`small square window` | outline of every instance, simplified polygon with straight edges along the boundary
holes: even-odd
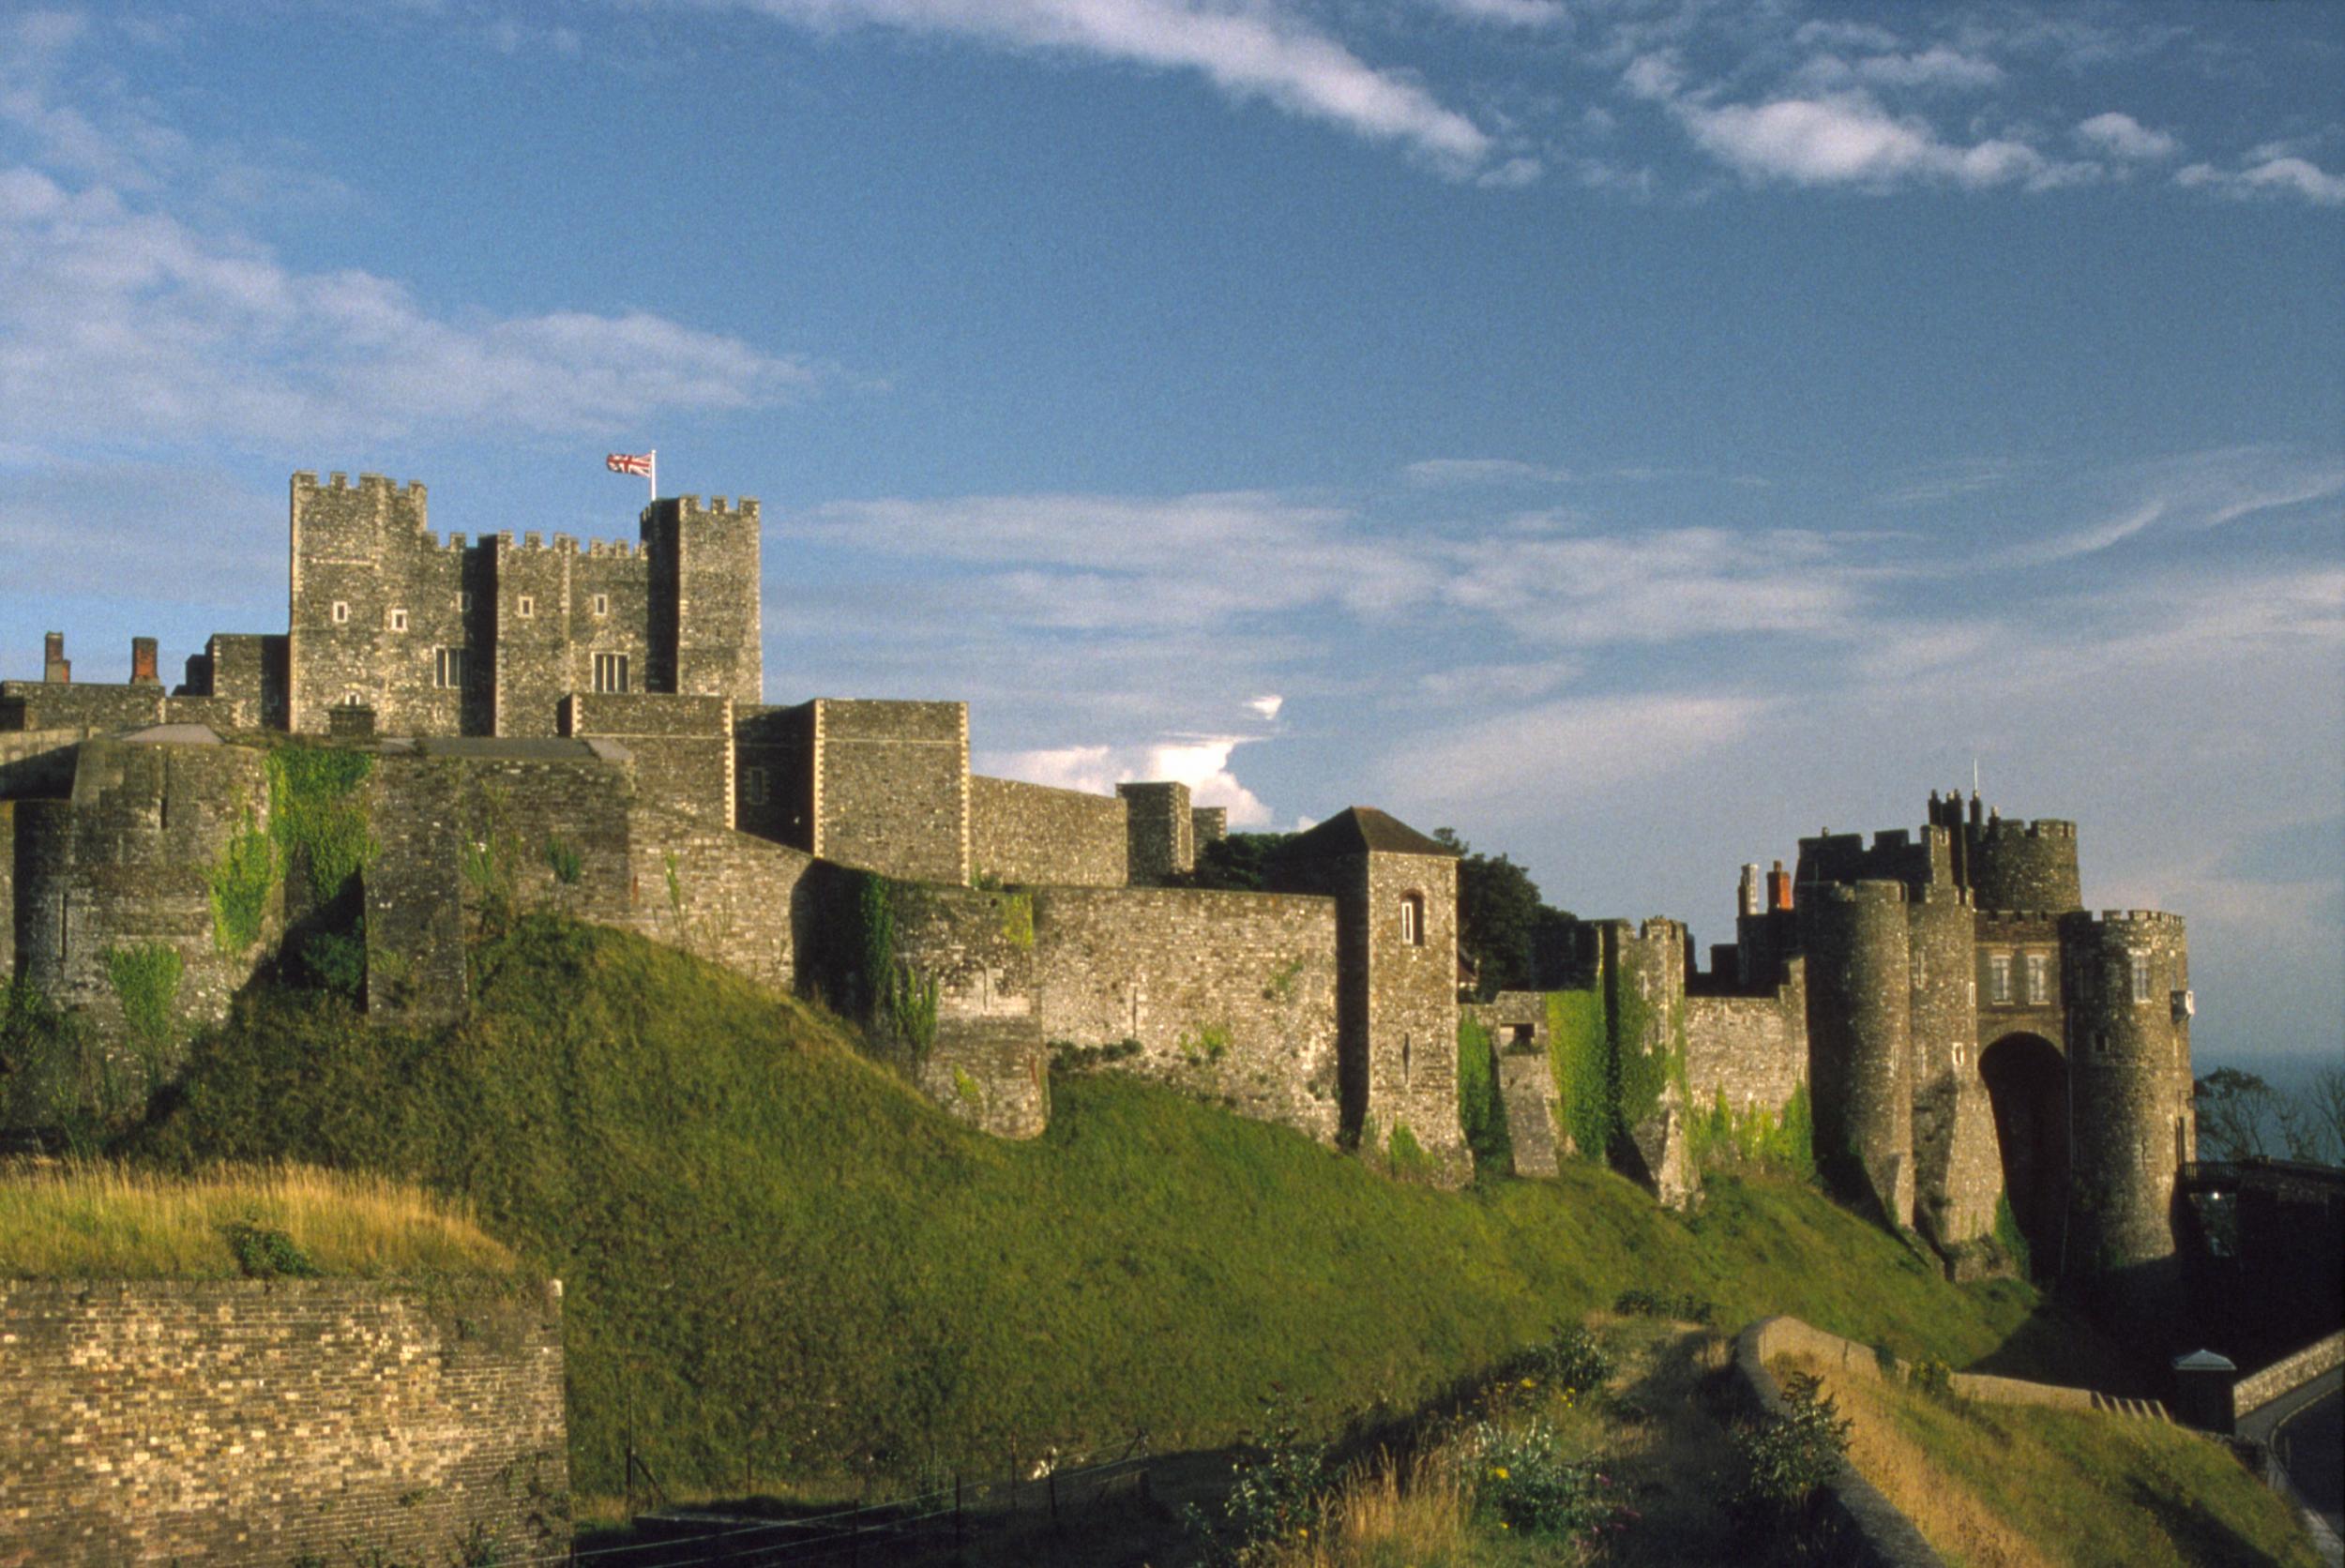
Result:
[[[518,618],[534,618],[535,600],[532,596],[522,595],[516,597],[516,614]]]
[[[389,627],[392,632],[405,632],[408,628],[408,612],[403,609],[393,609],[389,614]]]
[[[608,616],[610,604],[609,596],[602,594],[596,594],[592,598],[593,614],[598,617]]]
[[[331,619],[333,623],[339,625],[347,623],[350,617],[350,607],[345,601],[333,601],[331,607]]]
[[[612,653],[598,653],[594,656],[593,671],[593,689],[598,693],[624,693],[628,690],[629,659],[628,655]]]
[[[466,678],[466,652],[462,648],[444,648],[435,649],[434,686],[444,689],[462,689]]]

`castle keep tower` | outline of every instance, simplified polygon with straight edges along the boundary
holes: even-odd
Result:
[[[2174,1254],[2171,1212],[2178,1166],[2195,1156],[2186,942],[2182,919],[2157,912],[2109,911],[2096,917],[2080,911],[2060,920],[2068,1003],[2066,1023],[2074,1148],[2068,1241],[2070,1266],[2100,1274],[2160,1276]]]
[[[1800,942],[1808,957],[1810,1068],[1818,1155],[1844,1155],[1854,1167],[1846,1176],[1857,1179],[1891,1223],[1910,1226],[1914,1213],[1914,1182],[1910,975],[1912,968],[1905,888],[1893,881],[1868,880],[1804,889],[1798,907]]]
[[[397,734],[549,737],[559,734],[557,708],[567,694],[675,693],[756,703],[760,693],[760,513],[755,500],[663,498],[642,513],[638,544],[496,532],[470,544],[462,534],[442,540],[428,530],[425,487],[362,474],[354,488],[345,475],[295,473],[291,483],[291,561],[286,723],[294,731],[325,732],[336,706],[371,707],[377,730]]]

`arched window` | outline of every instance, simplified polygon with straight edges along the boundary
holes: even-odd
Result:
[[[1402,942],[1413,945],[1423,945],[1426,940],[1425,922],[1425,901],[1421,893],[1410,892],[1402,896],[1400,902],[1400,932]]]

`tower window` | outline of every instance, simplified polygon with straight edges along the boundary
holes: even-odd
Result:
[[[610,605],[608,594],[596,594],[592,599],[593,614],[597,617],[608,616]]]
[[[767,803],[767,782],[765,770],[761,767],[749,767],[744,772],[744,792],[748,805],[762,806]]]
[[[598,653],[594,656],[593,688],[596,693],[624,693],[628,690],[629,664],[628,655],[614,653]]]
[[[2129,955],[2131,1001],[2137,1004],[2151,1002],[2151,966],[2148,955],[2137,952]]]
[[[442,647],[435,650],[434,666],[434,686],[445,689],[461,689],[465,684],[466,671],[466,651],[461,648]]]
[[[1989,1003],[2009,1003],[2012,1000],[2012,959],[2009,954],[1995,954],[1989,957]]]
[[[337,625],[346,624],[350,617],[350,608],[346,601],[332,601],[330,613],[332,622]]]
[[[516,604],[516,614],[518,618],[533,618],[535,607],[534,597],[526,595],[517,596]]]
[[[408,628],[408,611],[403,609],[392,609],[389,613],[389,629],[396,633],[404,633]]]
[[[1412,892],[1401,897],[1399,912],[1400,941],[1409,945],[1423,945],[1425,942],[1424,900],[1422,895]]]
[[[2050,1001],[2049,972],[2049,959],[2047,955],[2040,953],[2029,953],[2025,959],[2027,1001],[2032,1003],[2042,1003]]]
[[[467,591],[460,591],[454,596],[455,608],[459,613],[470,612],[472,607],[472,595]]]

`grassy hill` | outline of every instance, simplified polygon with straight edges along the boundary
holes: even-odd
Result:
[[[1723,1323],[1778,1310],[1899,1353],[2047,1375],[2084,1339],[2014,1281],[1954,1288],[1898,1242],[1796,1185],[1717,1181],[1698,1221],[1673,1219],[1623,1180],[1591,1169],[1451,1195],[1389,1182],[1293,1134],[1114,1078],[1061,1078],[1051,1132],[1029,1145],[970,1134],[858,1055],[834,1022],[676,953],[613,932],[536,919],[477,952],[474,1018],[429,1033],[371,1029],[343,1001],[310,992],[257,991],[197,1049],[188,1082],[123,1147],[149,1166],[287,1158],[406,1178],[461,1199],[529,1263],[566,1280],[574,1485],[583,1493],[616,1491],[628,1432],[671,1488],[740,1489],[744,1478],[917,1470],[1152,1433],[1157,1449],[1222,1442],[1247,1425],[1266,1384],[1307,1392],[1324,1411],[1413,1404],[1460,1376],[1631,1288],[1707,1297]]]

